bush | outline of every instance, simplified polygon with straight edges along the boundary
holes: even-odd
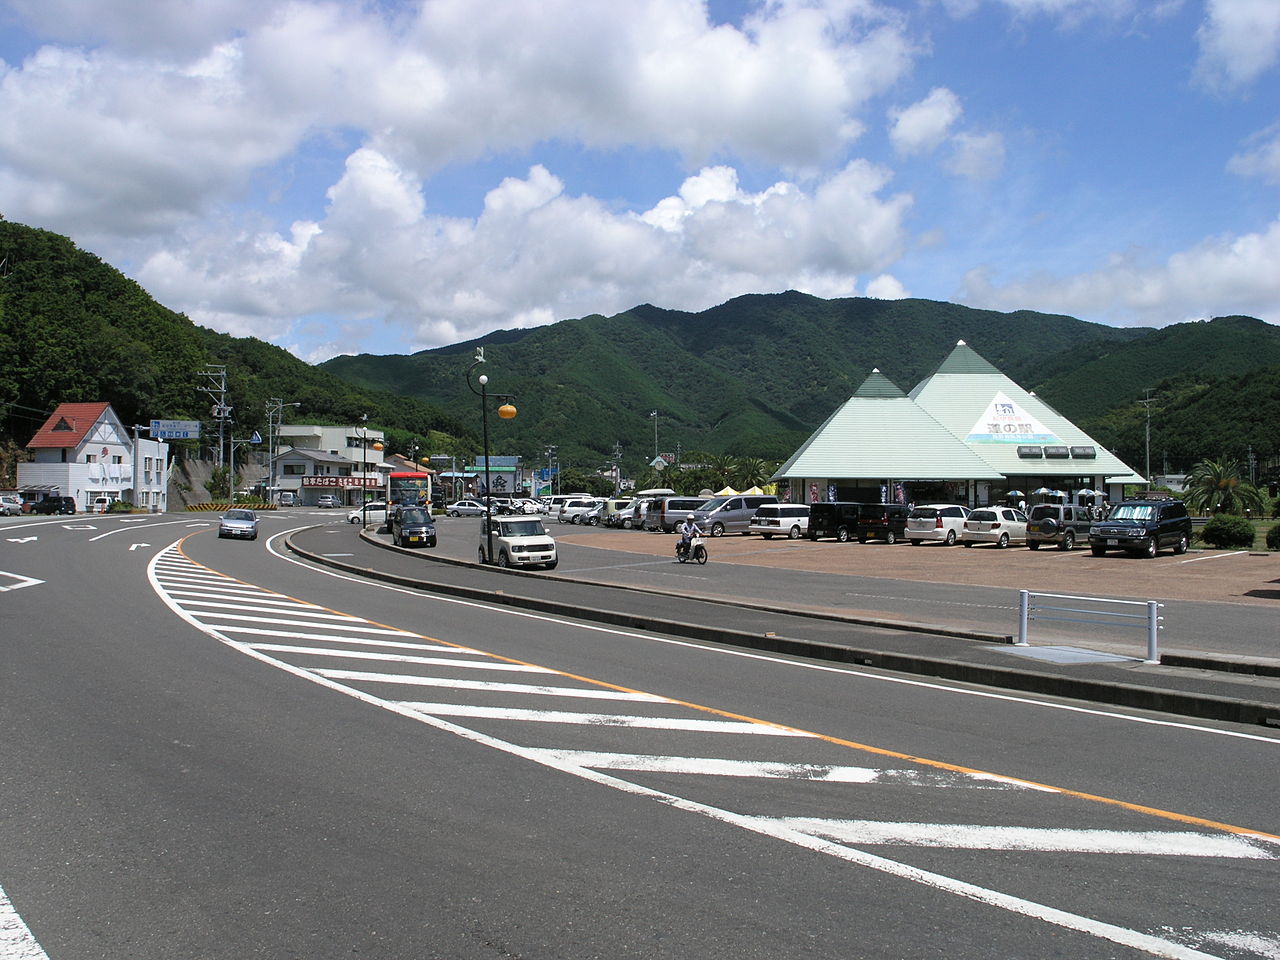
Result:
[[[1249,548],[1253,546],[1255,535],[1254,526],[1242,516],[1219,514],[1211,518],[1201,532],[1201,540],[1211,546],[1221,548]]]
[[[1269,550],[1280,550],[1280,525],[1276,525],[1269,529],[1266,535],[1266,545]]]

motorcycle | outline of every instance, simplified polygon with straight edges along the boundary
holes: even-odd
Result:
[[[691,560],[699,564],[706,564],[708,557],[707,550],[701,537],[694,537],[687,541],[681,540],[676,544],[676,559],[682,564]]]

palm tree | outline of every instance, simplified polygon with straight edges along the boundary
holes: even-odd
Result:
[[[773,469],[769,463],[759,458],[742,458],[735,463],[734,478],[738,487],[742,489],[747,489],[767,482],[772,475]]]
[[[709,458],[708,467],[716,477],[721,487],[729,485],[733,475],[735,463],[734,458],[727,454],[718,454]]]
[[[1239,460],[1213,460],[1205,459],[1195,465],[1188,476],[1186,493],[1184,499],[1188,506],[1200,512],[1241,514],[1247,509],[1261,516],[1266,506],[1262,493],[1254,486],[1242,480],[1243,466]]]

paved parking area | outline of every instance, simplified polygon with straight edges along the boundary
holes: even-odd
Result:
[[[728,536],[707,540],[713,561],[833,574],[1088,595],[1273,605],[1280,609],[1280,553],[1261,554],[1241,551],[1193,550],[1181,557],[1165,551],[1152,561],[1115,552],[1096,558],[1086,547],[1068,551],[1012,546],[1003,550],[985,545],[968,548],[926,544],[918,545],[772,539],[755,536]],[[677,538],[673,535],[578,528],[550,522],[547,530],[560,541],[654,557],[671,555]]]

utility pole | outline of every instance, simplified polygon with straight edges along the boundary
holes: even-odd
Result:
[[[218,428],[217,466],[221,468],[224,464],[225,429],[232,416],[232,407],[226,403],[227,385],[226,365],[208,364],[199,374],[210,381],[210,385],[198,388],[202,392],[208,394],[213,400],[211,412]]]
[[[654,425],[654,452],[655,460],[659,455],[658,428],[658,411],[655,409],[651,411],[649,416],[653,419]]]
[[[1146,398],[1136,401],[1145,407],[1146,411],[1145,446],[1146,446],[1145,461],[1145,473],[1147,488],[1148,493],[1151,487],[1150,458],[1150,431],[1151,405],[1155,399],[1151,396],[1152,388],[1145,388]]]

